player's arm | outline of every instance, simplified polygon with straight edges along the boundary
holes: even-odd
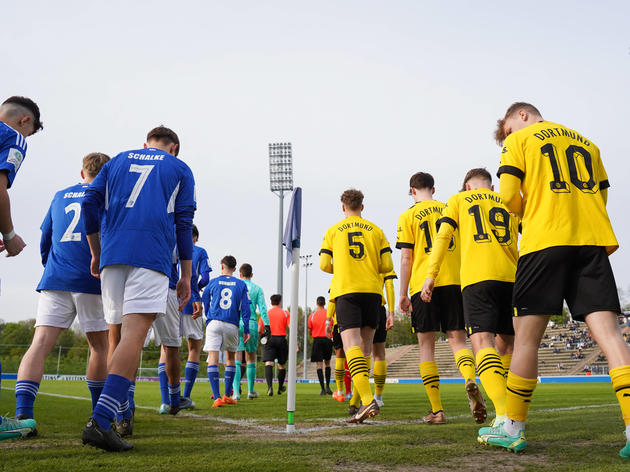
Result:
[[[333,274],[333,266],[332,262],[333,252],[333,236],[330,229],[326,232],[319,255],[320,255],[320,269],[325,272]]]
[[[382,230],[379,227],[380,239],[379,246],[380,250],[379,265],[379,273],[386,274],[393,271],[393,262],[391,254],[392,252],[391,248]]]
[[[449,216],[455,216],[456,212],[449,212],[449,209],[453,207],[450,199],[445,211],[445,216],[441,218],[439,231],[435,239],[429,260],[429,264],[425,281],[422,290],[421,297],[424,302],[430,302],[435,280],[439,272],[440,267],[446,255],[454,232],[457,226],[457,222]]]
[[[6,249],[7,253],[7,257],[18,255],[26,245],[20,236],[15,233],[11,216],[10,199],[7,191],[10,185],[9,175],[7,171],[0,171],[0,231],[2,234],[2,244],[0,244],[0,252]]]
[[[40,250],[42,265],[45,267],[49,256],[49,252],[52,245],[52,215],[51,217],[52,204],[44,219],[40,228],[41,229]]]
[[[394,322],[395,298],[395,293],[394,289],[393,280],[397,277],[394,275],[389,275],[385,277],[385,287],[387,307],[388,314],[386,322],[386,330],[392,329]]]
[[[192,261],[193,244],[192,239],[192,223],[196,206],[194,198],[194,179],[192,173],[188,167],[180,181],[180,188],[175,201],[174,216],[176,231],[177,248],[180,259],[181,275],[176,287],[177,295],[180,301],[180,312],[185,307],[189,300],[191,295]]]
[[[104,208],[107,179],[109,163],[106,163],[101,170],[90,186],[86,189],[85,196],[81,204],[81,214],[83,221],[87,240],[89,245],[92,258],[91,263],[91,274],[95,277],[100,278],[100,260],[101,248],[99,235],[102,212]]]
[[[503,202],[510,211],[519,216],[523,215],[521,188],[521,182],[525,175],[525,166],[524,155],[522,147],[513,135],[509,135],[505,140],[502,150],[499,168],[497,174],[500,180],[500,196]]]
[[[502,173],[500,176],[500,196],[502,201],[511,212],[519,216],[522,216],[522,196],[520,191],[521,181],[518,177],[507,173]]]
[[[327,307],[326,330],[326,334],[328,337],[332,337],[333,324],[335,312],[336,309],[334,300],[329,300],[328,307]]]
[[[313,321],[312,323],[313,314],[311,314],[308,318],[308,330],[312,337]]]
[[[413,261],[413,248],[406,247],[402,247],[401,250],[400,283],[399,298],[399,303],[401,312],[408,315],[411,311],[412,307],[408,292]]]
[[[243,282],[243,288],[241,294],[240,312],[243,325],[244,332],[243,341],[245,343],[249,342],[250,338],[250,334],[249,323],[251,315],[251,303],[247,287]]]
[[[208,262],[208,258],[207,251],[203,250],[200,267],[199,271],[200,273],[200,278],[198,284],[200,290],[204,288],[209,282],[210,278],[210,273],[212,270]]]
[[[256,305],[260,314],[260,320],[262,320],[263,326],[263,337],[270,337],[271,335],[270,321],[269,318],[263,290],[260,287],[256,292]]]

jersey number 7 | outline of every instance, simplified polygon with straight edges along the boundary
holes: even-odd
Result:
[[[155,165],[143,165],[131,164],[128,172],[135,172],[140,174],[139,178],[133,188],[129,198],[126,204],[126,208],[133,208],[138,197],[149,175],[153,169]]]

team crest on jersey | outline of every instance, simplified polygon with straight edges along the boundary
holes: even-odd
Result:
[[[19,149],[13,148],[11,148],[8,153],[7,162],[11,163],[14,167],[16,173],[20,167],[24,157],[22,153]]]
[[[504,154],[508,152],[507,148],[505,145],[502,149],[502,154]]]

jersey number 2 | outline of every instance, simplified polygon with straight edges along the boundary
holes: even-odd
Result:
[[[65,213],[68,214],[71,210],[73,213],[73,217],[65,232],[59,242],[66,242],[81,241],[81,232],[74,232],[75,229],[79,221],[81,212],[81,206],[79,202],[75,202],[70,204],[65,207]]]
[[[143,165],[131,164],[129,170],[131,172],[139,173],[140,175],[136,183],[133,188],[129,198],[126,204],[126,208],[133,208],[138,197],[150,173],[153,169],[155,165]]]

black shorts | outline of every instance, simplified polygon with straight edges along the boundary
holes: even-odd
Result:
[[[347,329],[356,328],[361,328],[365,326],[369,326],[376,329],[378,325],[378,315],[382,302],[382,295],[371,293],[351,293],[337,297],[335,301],[336,306],[337,320],[340,333]]]
[[[282,365],[286,364],[288,356],[288,344],[285,336],[271,336],[266,345],[264,345],[263,358],[263,362],[272,362],[277,360],[278,364]]]
[[[464,320],[461,289],[460,285],[448,285],[434,288],[431,302],[427,303],[422,301],[420,291],[411,297],[412,307],[412,332],[418,333],[459,330],[464,330]]]
[[[562,315],[563,300],[566,300],[573,319],[579,321],[584,321],[585,315],[598,311],[606,311],[621,312],[618,294],[614,277],[608,256],[604,247],[596,246],[557,246],[530,253],[520,258],[518,262],[513,298],[514,315],[518,316],[535,314],[542,315]]]
[[[512,301],[513,283],[489,280],[476,283],[465,287],[462,293],[466,328],[468,335],[481,332],[509,335],[514,335],[514,331],[512,319]]]
[[[340,334],[339,329],[337,324],[335,324],[333,328],[333,345],[334,349],[343,349],[343,343]]]
[[[378,325],[374,335],[373,343],[382,343],[386,342],[387,331],[386,328],[386,323],[387,315],[386,311],[385,306],[381,306],[379,310],[379,314]]]
[[[326,337],[317,337],[313,339],[311,358],[311,362],[315,362],[330,361],[332,354],[333,345],[332,340]]]

